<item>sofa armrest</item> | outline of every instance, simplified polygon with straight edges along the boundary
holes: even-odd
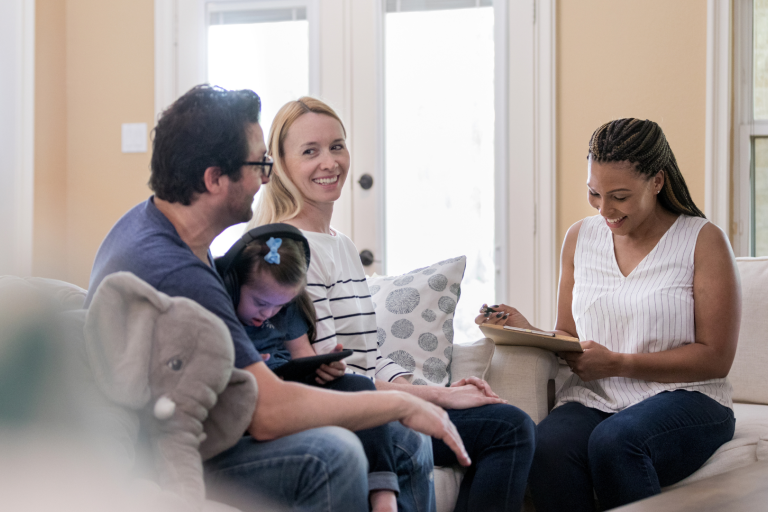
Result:
[[[531,347],[496,345],[487,380],[495,392],[502,398],[526,412],[537,425],[548,413],[554,403],[554,380],[557,374],[559,367],[555,354],[546,350]]]

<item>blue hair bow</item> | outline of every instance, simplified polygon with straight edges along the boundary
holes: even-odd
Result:
[[[280,256],[277,250],[281,245],[283,241],[279,238],[271,237],[266,243],[269,248],[270,248],[270,252],[264,257],[265,261],[271,264],[280,264]]]

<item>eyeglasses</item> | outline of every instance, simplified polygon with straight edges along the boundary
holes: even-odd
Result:
[[[262,178],[268,179],[271,175],[272,169],[274,162],[272,158],[266,155],[263,160],[259,162],[251,161],[247,161],[242,163],[242,165],[251,165],[258,166],[261,168]]]

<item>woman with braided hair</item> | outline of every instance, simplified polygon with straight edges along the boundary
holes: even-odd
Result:
[[[554,332],[580,338],[583,352],[561,354],[573,372],[557,392],[555,409],[537,426],[537,446],[528,482],[537,511],[595,511],[594,495],[603,510],[646,498],[694,473],[721,445],[732,438],[735,422],[732,410],[731,388],[726,378],[735,355],[740,319],[740,287],[732,252],[725,234],[706,219],[693,201],[661,128],[654,122],[622,118],[597,128],[589,143],[587,185],[590,203],[600,214],[580,220],[569,229],[562,249],[557,318]],[[480,314],[476,321],[536,329],[516,309],[501,305],[495,315]]]

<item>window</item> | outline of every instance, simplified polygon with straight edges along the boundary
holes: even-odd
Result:
[[[272,121],[280,107],[287,102],[309,94],[310,90],[310,29],[307,4],[299,2],[212,2],[207,4],[207,82],[228,89],[250,89],[256,91],[262,99],[261,125],[267,142]],[[214,256],[222,255],[242,235],[245,224],[238,224],[227,229],[213,241],[211,249]]]
[[[462,297],[454,319],[457,344],[477,338],[473,310],[495,296],[494,235],[495,231],[494,164],[495,73],[494,60],[494,8],[490,0],[387,0],[385,7],[384,33],[385,205],[385,274],[396,275],[451,257],[467,255],[467,267],[462,283]]]
[[[736,126],[734,147],[737,148],[734,157],[735,208],[734,213],[735,226],[734,247],[738,256],[768,256],[768,0],[742,0],[735,3],[735,43],[737,67],[735,77],[735,104],[734,121]]]
[[[768,0],[755,0],[753,4],[752,85],[752,114],[751,118],[753,129],[750,137],[751,153],[751,209],[750,256],[768,256],[768,133],[765,133],[768,120]]]

